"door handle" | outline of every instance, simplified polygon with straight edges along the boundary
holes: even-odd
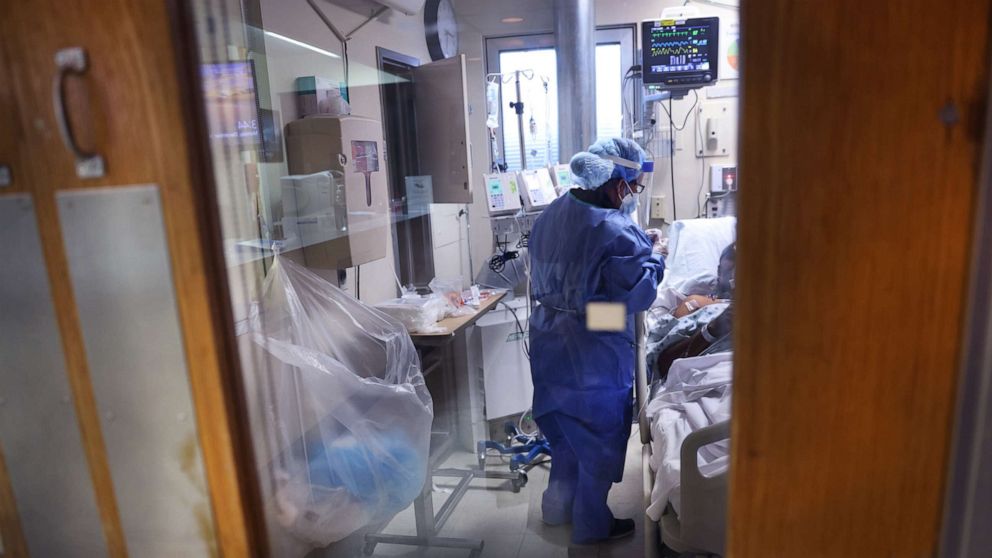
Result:
[[[80,76],[86,72],[88,65],[86,51],[80,47],[72,47],[58,50],[55,55],[56,73],[54,78],[52,95],[54,112],[62,141],[66,147],[75,156],[76,173],[79,178],[86,179],[99,178],[105,176],[105,167],[103,158],[99,154],[86,151],[79,147],[71,128],[67,113],[64,95],[64,85],[66,78],[70,74]]]

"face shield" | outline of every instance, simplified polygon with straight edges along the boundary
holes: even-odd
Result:
[[[640,197],[643,192],[651,190],[653,179],[653,161],[646,160],[641,163],[612,155],[599,155],[609,161],[620,167],[620,173],[627,184],[631,185],[636,183],[640,187],[631,186],[629,198],[624,198],[622,210],[629,214],[635,222],[642,226],[648,224],[648,216],[649,204],[640,203]],[[614,171],[614,176],[618,173]]]

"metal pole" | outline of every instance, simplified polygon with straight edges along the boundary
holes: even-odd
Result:
[[[557,55],[559,130],[559,161],[569,161],[572,155],[587,148],[596,139],[595,34],[595,23],[594,0],[554,0],[553,7],[554,27]]]
[[[642,484],[644,509],[651,505],[651,493],[653,486],[653,478],[650,468],[650,445],[651,439],[650,424],[646,416],[645,407],[650,396],[647,378],[646,353],[646,312],[635,313],[635,390],[640,439],[642,443]],[[657,541],[657,524],[648,517],[645,510],[644,518],[645,556],[659,556]]]
[[[646,352],[646,333],[645,312],[635,314],[635,388],[636,401],[640,431],[640,438],[644,444],[650,443],[650,425],[643,411],[649,396],[649,389],[647,379]]]
[[[468,257],[470,270],[470,284],[474,283],[476,271],[474,267],[474,264],[472,248],[471,227],[470,216],[470,205],[466,203],[464,209],[460,210],[458,215],[459,219],[463,216],[465,217],[467,244]]]
[[[352,38],[352,36],[365,26],[373,21],[390,9],[388,6],[383,6],[372,13],[369,18],[364,21],[347,34],[346,37],[348,39]]]
[[[521,167],[522,171],[527,169],[526,159],[525,130],[522,104],[521,82],[520,80],[521,70],[515,71],[516,103],[515,109],[517,114],[518,122],[519,145],[520,151]]]
[[[326,14],[319,8],[314,0],[307,0],[307,2],[321,20],[342,44],[347,42],[348,38],[337,28]]]

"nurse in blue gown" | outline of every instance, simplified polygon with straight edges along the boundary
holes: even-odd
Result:
[[[534,386],[533,412],[537,423],[551,445],[553,456],[549,484],[542,501],[543,520],[551,525],[573,524],[572,541],[580,545],[633,534],[633,519],[615,519],[606,503],[611,484],[622,479],[627,443],[630,434],[633,410],[632,393],[635,359],[633,314],[650,308],[665,269],[657,233],[651,239],[631,218],[642,186],[638,183],[646,155],[636,143],[625,139],[603,140],[571,158],[570,167],[578,186],[553,202],[536,220],[529,243],[532,272],[532,295],[536,303],[530,322],[531,367]],[[586,328],[586,307],[592,301],[626,305],[626,331],[591,331]]]

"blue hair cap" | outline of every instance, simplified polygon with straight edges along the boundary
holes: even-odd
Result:
[[[581,152],[572,157],[570,164],[571,171],[576,184],[585,189],[596,189],[612,178],[620,178],[632,183],[644,170],[642,166],[647,155],[635,141],[623,138],[614,138],[599,141],[589,147],[587,151]],[[636,169],[617,162],[618,159],[633,165]]]

